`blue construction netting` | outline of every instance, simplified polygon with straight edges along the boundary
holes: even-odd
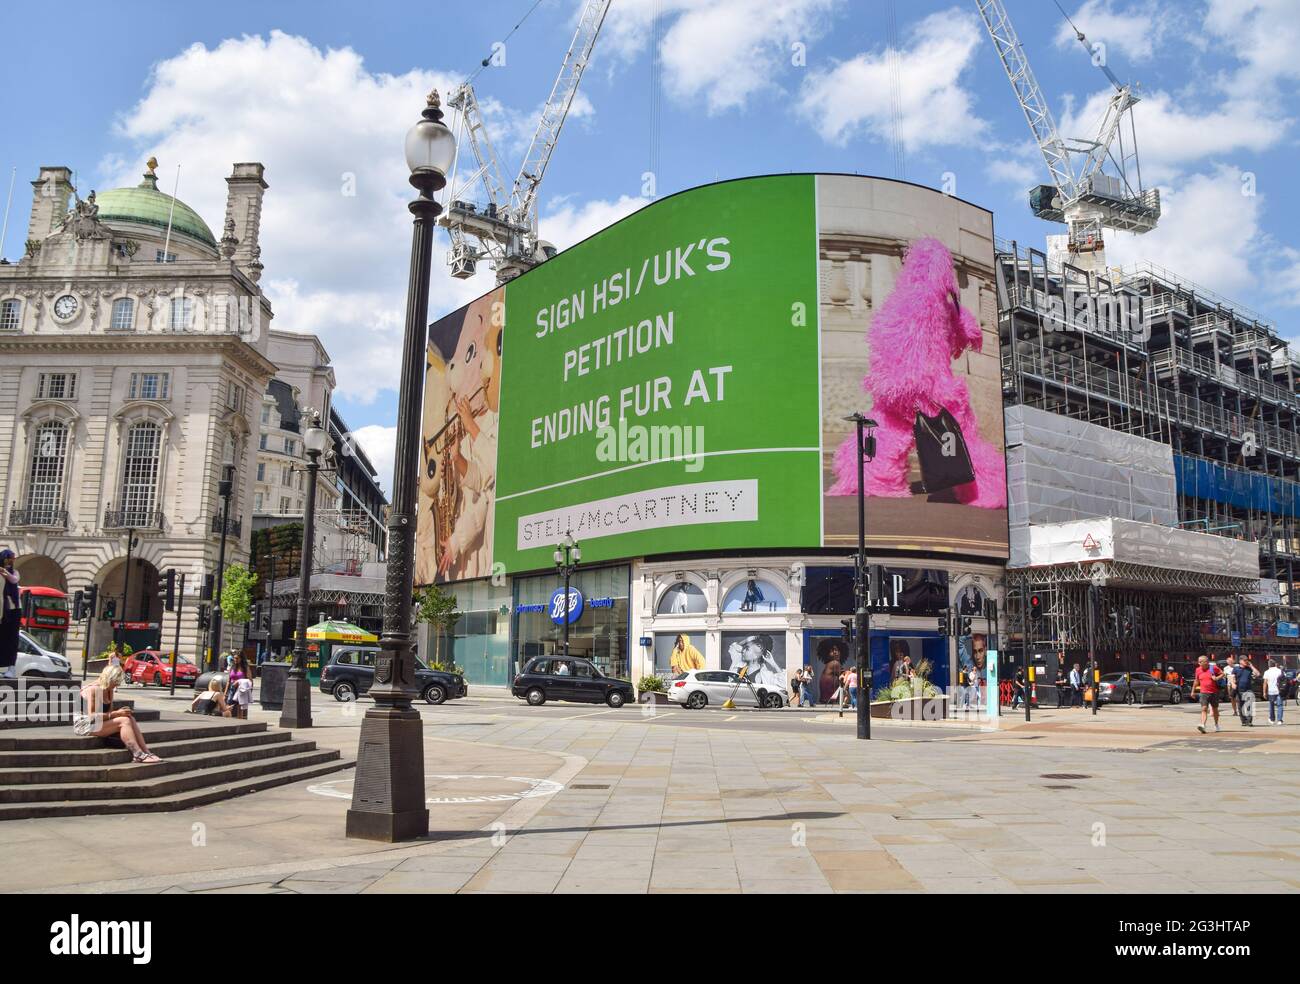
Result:
[[[1173,455],[1178,494],[1182,496],[1206,499],[1234,506],[1294,516],[1300,513],[1300,484],[1232,467],[1200,458],[1182,455]]]

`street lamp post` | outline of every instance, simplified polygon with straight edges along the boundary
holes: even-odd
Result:
[[[858,412],[843,419],[856,423],[858,462],[858,544],[855,583],[855,630],[858,639],[857,658],[858,695],[856,713],[857,739],[870,739],[870,701],[871,687],[869,583],[865,546],[865,464],[875,458],[876,440],[873,432],[878,423]]]
[[[573,608],[570,597],[570,583],[571,577],[581,560],[581,548],[572,536],[570,531],[566,531],[565,540],[556,546],[553,556],[557,569],[557,573],[562,575],[564,583],[563,630],[563,649],[565,657],[569,657],[570,641],[570,614]]]
[[[134,547],[138,542],[135,536],[136,530],[129,527],[126,531],[127,548],[121,609],[118,615],[118,622],[114,632],[114,650],[118,656],[122,657],[122,649],[124,626],[127,619],[127,609],[129,593],[132,553]]]
[[[388,517],[388,559],[382,633],[371,696],[375,702],[363,719],[356,762],[353,799],[346,820],[346,836],[391,842],[423,837],[428,834],[428,812],[426,803],[422,719],[410,704],[415,693],[411,630],[414,578],[414,546],[418,490],[423,384],[434,224],[442,208],[431,196],[444,186],[455,155],[455,138],[443,122],[437,90],[430,93],[421,119],[406,133],[405,156],[418,197],[407,206],[414,217],[397,419],[392,502]]]
[[[221,537],[215,587],[215,599],[211,619],[210,639],[215,640],[215,648],[220,649],[222,642],[222,597],[230,501],[232,496],[235,467],[233,462],[227,462],[223,465],[222,478],[218,485],[218,494],[223,500]],[[209,669],[217,669],[215,655],[210,646],[209,651]]]
[[[311,686],[307,674],[308,647],[306,636],[310,582],[314,549],[314,518],[317,482],[321,455],[327,445],[328,435],[320,426],[319,414],[313,410],[307,413],[309,423],[302,436],[307,457],[307,478],[296,615],[295,647],[291,665],[287,675],[279,725],[285,728],[308,728],[312,726],[311,703]]]

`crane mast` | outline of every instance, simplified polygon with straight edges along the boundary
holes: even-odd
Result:
[[[1063,140],[1002,0],[976,0],[976,5],[1048,169],[1051,183],[1030,190],[1030,206],[1036,216],[1067,225],[1066,236],[1048,236],[1049,258],[1096,270],[1105,269],[1105,229],[1143,233],[1155,228],[1161,213],[1158,189],[1143,190],[1132,109],[1140,99],[1131,85],[1121,82],[1105,64],[1099,65],[1116,90],[1111,96],[1094,140]],[[1070,22],[1080,43],[1091,53],[1086,37]],[[1123,137],[1126,123],[1129,136],[1127,148]],[[1118,143],[1118,156],[1111,149]]]
[[[463,280],[474,275],[479,260],[487,259],[496,273],[498,284],[508,281],[554,255],[555,249],[537,236],[537,194],[612,0],[587,0],[579,18],[578,25],[546,103],[519,172],[508,192],[470,82],[457,87],[448,105],[460,112],[459,125],[464,128],[477,166],[466,179],[455,183],[447,210],[438,220],[448,231],[451,243],[447,256],[452,275]],[[480,183],[487,200],[481,206],[462,197],[475,185]]]

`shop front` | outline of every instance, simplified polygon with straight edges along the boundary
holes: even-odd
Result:
[[[651,675],[667,678],[691,669],[747,670],[747,674],[783,684],[802,665],[814,672],[813,699],[818,702],[831,701],[838,687],[840,673],[855,661],[855,650],[842,636],[854,612],[853,567],[824,558],[723,558],[690,564],[644,563],[637,567],[634,631],[640,645],[638,676]],[[944,692],[958,684],[960,673],[975,666],[982,670],[990,648],[996,648],[996,627],[985,601],[998,598],[998,568],[993,566],[885,566],[875,567],[877,594],[872,600],[871,637],[872,686],[876,692],[911,668]],[[952,631],[940,626],[951,616]]]
[[[561,653],[564,649],[566,618],[568,622],[568,646],[570,655],[589,659],[606,675],[627,679],[631,671],[629,656],[629,619],[628,596],[630,568],[626,564],[575,571],[570,580],[570,600],[566,610],[562,580],[553,574],[516,578],[513,585],[513,630],[510,635],[511,661],[516,671],[532,657]]]

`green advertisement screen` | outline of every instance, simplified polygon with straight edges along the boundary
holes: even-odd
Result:
[[[416,580],[421,584],[551,568],[556,545],[570,535],[581,544],[583,563],[685,551],[817,547],[843,541],[857,521],[836,449],[845,439],[843,415],[875,402],[870,377],[886,378],[889,352],[870,345],[873,303],[886,301],[895,278],[907,288],[905,254],[933,225],[963,244],[979,236],[988,213],[926,189],[863,178],[787,174],[704,186],[655,202],[429,326]],[[959,359],[931,374],[954,397],[942,408],[919,391],[915,405],[950,427],[964,426],[968,459],[1003,453],[1000,408],[991,417],[961,392],[967,378],[997,407],[996,343],[991,370],[958,354],[981,328],[974,315],[953,306],[954,297],[977,311],[992,258],[990,220],[987,259],[976,266],[937,244],[927,253],[935,300],[904,296],[894,300],[904,322],[913,318],[930,335],[902,341],[912,360]],[[941,549],[973,530],[967,547],[1005,551],[1005,486],[980,491],[979,508],[1002,506],[971,526],[970,506],[957,493],[919,498],[910,491],[916,461],[893,448],[889,475],[869,475],[868,494],[910,500],[879,504],[878,514],[909,529],[870,528],[881,543],[928,536],[925,518],[949,517],[931,531]],[[925,213],[902,232],[881,191],[897,186],[922,196],[892,207]],[[838,295],[841,268],[864,282],[847,302]],[[912,417],[898,413],[898,441],[910,439]],[[923,364],[906,375],[921,387],[932,385]],[[962,264],[982,274],[973,285]],[[879,392],[898,393],[898,379]],[[856,274],[845,263],[869,264]]]

